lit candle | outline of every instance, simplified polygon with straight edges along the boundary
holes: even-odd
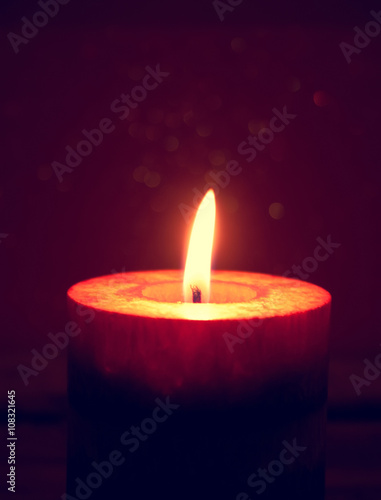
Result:
[[[315,285],[287,278],[235,271],[210,271],[215,212],[214,195],[210,190],[202,202],[193,227],[184,277],[180,271],[171,270],[124,273],[96,278],[74,285],[68,292],[70,314],[80,325],[81,333],[71,342],[69,356],[69,391],[72,413],[69,435],[68,474],[68,492],[74,496],[90,491],[94,499],[118,498],[124,491],[126,498],[211,499],[249,500],[259,493],[266,499],[322,499],[324,495],[324,425],[327,382],[327,341],[331,298],[329,293]],[[112,475],[103,477],[94,465],[101,461],[111,463]],[[118,450],[122,464],[112,465],[111,454]],[[154,420],[160,410],[169,421]],[[87,479],[90,473],[100,475],[100,485],[96,487],[95,475]],[[86,310],[94,311],[90,317]]]

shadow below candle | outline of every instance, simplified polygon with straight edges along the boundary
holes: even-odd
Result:
[[[70,393],[71,415],[69,431],[67,492],[76,497],[77,477],[88,483],[89,474],[94,474],[89,484],[96,484],[92,462],[99,464],[109,459],[111,453],[118,449],[124,459],[124,464],[114,467],[111,476],[101,479],[101,485],[90,489],[93,500],[162,498],[187,500],[194,499],[249,500],[255,498],[260,490],[260,497],[269,500],[280,500],[284,498],[318,500],[324,499],[325,386],[323,377],[321,392],[308,395],[291,381],[283,381],[247,402],[223,407],[203,404],[190,408],[181,401],[169,400],[176,407],[165,421],[157,423],[154,431],[149,434],[143,433],[145,440],[132,436],[131,427],[141,427],[142,422],[152,418],[158,400],[148,400],[144,403],[125,387],[119,391],[111,381],[107,390],[103,376],[92,373],[82,374],[90,384],[83,393],[83,385],[74,385],[79,379],[78,367],[72,366],[69,373],[72,381]],[[267,470],[266,479],[258,477],[258,469]],[[285,451],[285,441],[294,452]],[[160,418],[166,413],[160,409]],[[95,394],[103,383],[102,391]],[[280,460],[280,456],[285,458],[285,464]],[[164,405],[166,398],[159,398]]]

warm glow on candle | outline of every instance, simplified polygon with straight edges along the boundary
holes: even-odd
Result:
[[[193,297],[198,296],[197,288],[201,293],[201,303],[209,302],[210,294],[210,286],[211,264],[216,209],[214,192],[211,188],[205,195],[198,209],[193,226],[190,239],[184,274],[183,287],[184,302],[196,302]]]

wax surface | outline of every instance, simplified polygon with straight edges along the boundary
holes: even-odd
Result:
[[[130,273],[123,273],[95,278],[79,283],[70,288],[67,295],[75,302],[91,308],[122,314],[153,318],[201,320],[235,319],[256,317],[261,318],[290,315],[320,308],[330,303],[331,298],[329,293],[323,289],[312,284],[293,279],[262,274],[233,271],[216,271],[212,273],[211,295],[210,304],[190,304],[182,302],[182,286],[183,272],[175,270],[165,270]]]

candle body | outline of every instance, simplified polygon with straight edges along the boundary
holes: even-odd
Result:
[[[212,285],[219,291],[218,301],[228,296],[226,304],[177,304],[173,302],[181,283],[181,274],[173,271],[146,273],[129,273],[96,279],[76,285],[69,292],[69,306],[72,318],[78,322],[81,332],[69,345],[69,395],[72,411],[69,439],[68,468],[68,493],[74,494],[82,479],[84,491],[89,488],[94,498],[125,498],[149,498],[154,494],[168,498],[213,498],[245,500],[260,494],[265,499],[288,498],[322,500],[324,492],[324,427],[327,384],[327,346],[330,300],[329,293],[313,285],[283,278],[246,273],[214,272]],[[109,472],[106,462],[111,463],[112,475],[103,478],[97,468],[101,462]],[[88,484],[87,478],[90,473],[98,474],[103,481],[96,488],[96,475]],[[157,299],[161,294],[168,299],[164,302]]]

